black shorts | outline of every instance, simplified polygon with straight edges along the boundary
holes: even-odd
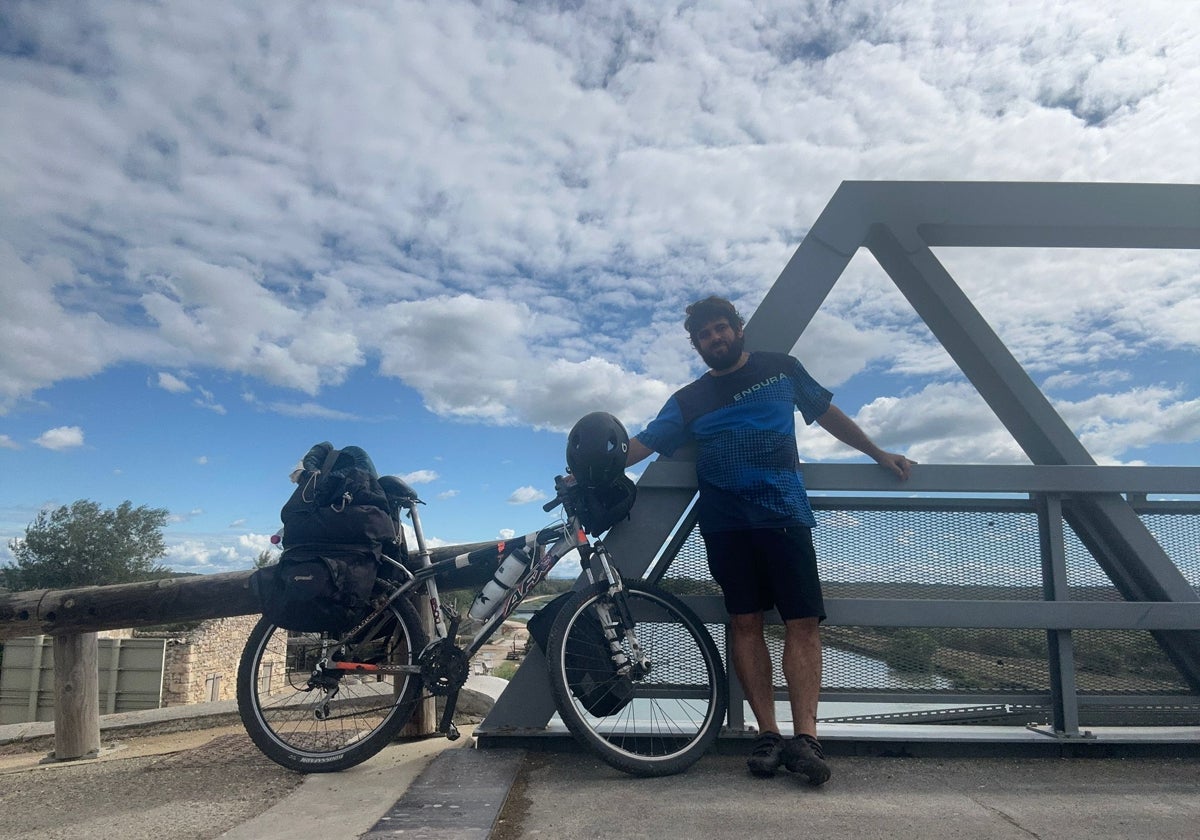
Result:
[[[726,609],[731,614],[751,614],[777,608],[782,619],[814,617],[824,621],[825,613],[811,529],[802,525],[784,528],[754,529],[720,532],[704,535],[710,572],[723,591]]]

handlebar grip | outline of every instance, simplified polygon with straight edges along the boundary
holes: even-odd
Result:
[[[545,512],[549,512],[563,503],[561,497],[557,497],[549,502],[543,505],[543,509]]]

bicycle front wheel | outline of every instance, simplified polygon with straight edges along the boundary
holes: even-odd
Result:
[[[612,620],[626,656],[633,658],[618,608],[603,582],[573,595],[563,607],[551,628],[547,644],[551,683],[560,717],[579,742],[611,766],[637,776],[666,776],[684,771],[712,746],[724,722],[728,701],[728,687],[717,647],[698,617],[679,598],[642,581],[626,581],[624,596],[639,645],[650,660],[650,671],[631,681],[613,672],[609,651],[596,644],[597,622],[604,611]]]
[[[267,757],[284,767],[302,773],[341,771],[368,759],[382,749],[410,719],[420,698],[421,678],[415,671],[401,674],[341,673],[317,668],[320,662],[334,660],[392,666],[414,666],[427,641],[414,608],[406,600],[395,601],[356,637],[341,642],[324,634],[287,631],[262,618],[251,632],[239,663],[237,693],[239,714],[251,739]]]

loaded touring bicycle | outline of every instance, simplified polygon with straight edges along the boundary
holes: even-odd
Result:
[[[453,716],[458,695],[469,675],[471,659],[562,558],[577,551],[583,575],[576,589],[554,600],[530,619],[530,631],[545,652],[556,708],[563,723],[581,744],[612,766],[634,775],[659,776],[684,771],[713,744],[724,722],[728,700],[725,673],[716,645],[698,617],[677,597],[648,582],[622,579],[599,535],[628,514],[637,489],[624,474],[626,432],[611,414],[585,416],[570,433],[567,458],[570,475],[555,478],[556,497],[543,508],[561,511],[558,522],[518,538],[499,541],[433,562],[422,530],[417,492],[397,477],[378,479],[394,529],[407,517],[415,537],[415,551],[379,551],[377,571],[357,611],[340,626],[328,621],[279,622],[266,614],[249,635],[238,670],[239,713],[253,742],[274,762],[300,772],[340,771],[370,758],[390,742],[413,715],[420,700],[431,695],[445,699],[437,730],[457,739]],[[465,616],[442,604],[438,588],[461,588],[463,580],[486,580]],[[293,548],[285,516],[285,558]],[[301,474],[297,494],[313,478]]]

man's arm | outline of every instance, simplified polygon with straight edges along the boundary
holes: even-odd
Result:
[[[900,454],[884,451],[874,444],[862,429],[838,407],[831,403],[827,411],[815,421],[840,441],[862,452],[897,475],[902,481],[909,477],[911,465],[917,463]]]
[[[636,437],[630,439],[629,446],[627,454],[626,467],[629,467],[643,460],[654,452],[643,444],[636,438]]]

